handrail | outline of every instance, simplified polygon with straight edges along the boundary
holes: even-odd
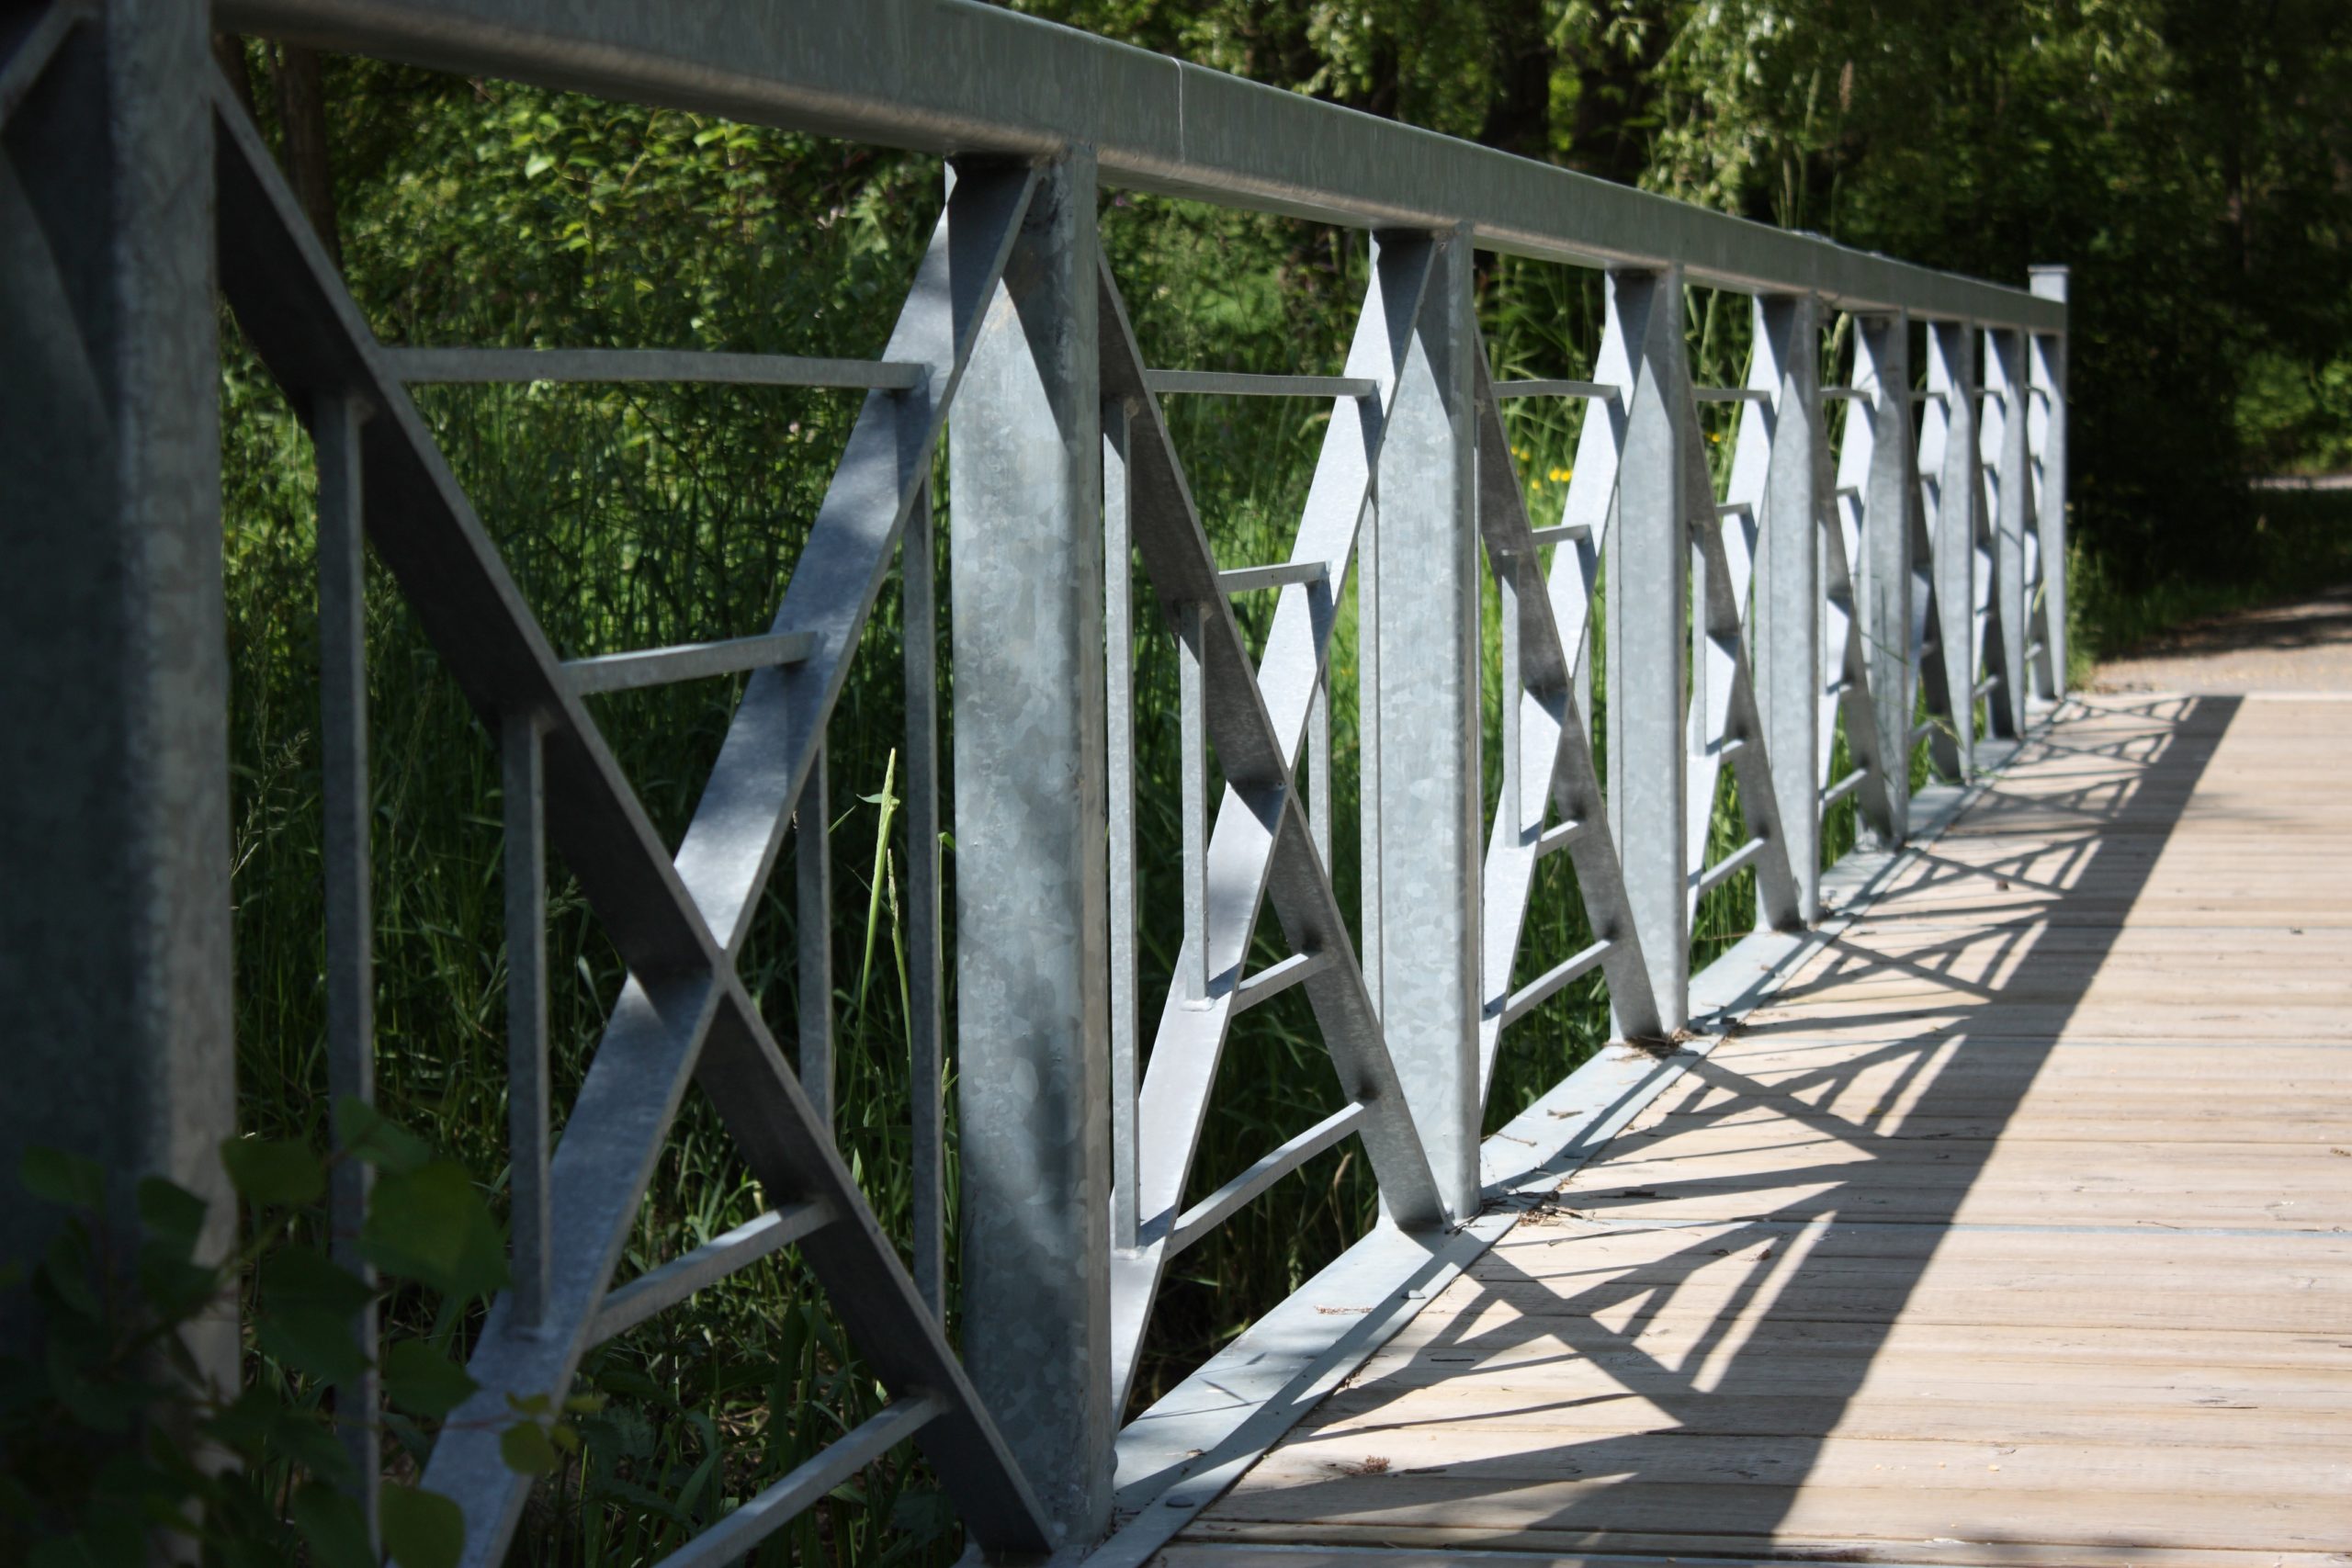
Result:
[[[736,0],[219,0],[216,25],[334,49],[701,111],[919,151],[1050,155],[1070,146],[1091,148],[1105,179],[1125,186],[1350,226],[1464,229],[1479,246],[1544,259],[1616,267],[1681,265],[1691,282],[1742,290],[1811,292],[1838,309],[1888,310],[2047,332],[2064,329],[2064,308],[2021,290],[1943,273],[1697,207],[1264,85],[969,0],[808,0],[762,8],[754,26]]]

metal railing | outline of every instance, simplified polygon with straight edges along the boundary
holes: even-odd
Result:
[[[1850,796],[1876,843],[1904,840],[1916,743],[1946,777],[1969,777],[1981,733],[2011,738],[2064,683],[2064,273],[2037,271],[2030,292],[1951,276],[1666,201],[956,0],[811,0],[750,17],[724,0],[220,0],[219,27],[948,153],[953,190],[877,362],[661,351],[388,348],[377,343],[206,49],[203,7],[52,0],[0,38],[11,174],[0,192],[0,291],[19,303],[2,382],[41,389],[0,470],[10,505],[50,510],[38,551],[88,578],[92,550],[204,551],[211,253],[240,324],[313,434],[319,460],[331,1056],[338,1092],[368,1093],[371,987],[360,541],[372,545],[492,734],[505,779],[514,1273],[469,1368],[482,1390],[440,1438],[424,1480],[462,1502],[471,1563],[499,1561],[526,1495],[495,1453],[506,1400],[565,1388],[585,1350],[757,1258],[797,1247],[894,1403],[678,1553],[684,1562],[727,1561],[902,1438],[922,1447],[984,1552],[1020,1556],[1097,1540],[1112,1520],[1114,1440],[1167,1264],[1311,1156],[1354,1137],[1379,1176],[1385,1231],[1434,1239],[1480,1211],[1479,1132],[1507,1031],[1581,976],[1602,976],[1620,1038],[1668,1040],[1690,1025],[1691,920],[1702,895],[1752,870],[1761,927],[1797,931],[1818,919],[1823,814]],[[411,382],[695,379],[862,390],[857,421],[767,634],[575,661],[556,656],[407,395]],[[57,899],[51,942],[76,941],[185,1015],[128,1034],[176,1119],[220,1124],[226,958],[203,921],[225,907],[225,875],[198,831],[221,796],[220,581],[199,570],[137,576],[82,629],[40,626],[146,738],[92,809],[130,820],[197,785],[195,837],[138,846],[151,946],[107,933],[108,882]],[[906,600],[911,970],[916,1240],[910,1263],[888,1240],[831,1144],[824,733],[870,605],[894,570]],[[1260,377],[1148,366],[1095,236],[1098,184],[1128,186],[1370,230],[1369,282],[1345,361],[1325,375]],[[1325,400],[1320,452],[1286,561],[1220,562],[1194,508],[1161,402],[1196,392]],[[1346,1103],[1188,1203],[1220,1055],[1236,1016],[1295,986],[1312,1010]],[[1179,651],[1182,949],[1148,1037],[1138,965],[1134,644],[1152,610]],[[589,694],[748,671],[745,695],[682,847],[664,850],[583,701]],[[617,1289],[614,1270],[689,1077],[712,1094],[774,1209]],[[1493,381],[1471,301],[1476,249],[1607,270],[1605,326],[1587,380]],[[558,1140],[549,1138],[543,844],[553,842],[627,960],[630,976]],[[796,1074],[734,967],[752,911],[795,824],[803,969]],[[955,953],[943,948],[930,475],[948,440],[957,896]],[[1362,907],[1345,910],[1333,882],[1332,636],[1349,582],[1356,592]],[[1521,397],[1587,403],[1560,516],[1531,517],[1502,411]],[[1741,387],[1693,387],[1682,305],[1690,284],[1751,295],[1753,361]],[[963,1332],[946,1336],[943,997],[956,974]],[[1521,954],[1540,862],[1565,852],[1594,939],[1577,953]],[[1482,570],[1500,595],[1501,790],[1488,822],[1481,781]],[[78,199],[26,160],[70,145],[106,161],[138,200]],[[1724,769],[1745,817],[1737,849],[1702,863]],[[1699,407],[1737,407],[1725,484],[1709,468]],[[1849,385],[1822,386],[1823,333],[1842,313],[1853,328]],[[127,638],[191,674],[162,682],[108,663]],[[1605,602],[1606,748],[1592,736],[1596,604]],[[106,124],[56,85],[74,76],[137,110]],[[110,304],[74,297],[63,258],[96,255]],[[1277,595],[1257,655],[1232,599]],[[1245,972],[1269,904],[1288,957]],[[23,732],[70,734],[63,705],[21,712]],[[217,198],[217,221],[162,195],[175,180]]]

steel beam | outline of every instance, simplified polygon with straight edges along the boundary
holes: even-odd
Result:
[[[1430,280],[1409,328],[1403,368],[1391,401],[1375,478],[1381,524],[1374,547],[1383,593],[1377,627],[1379,683],[1363,699],[1378,705],[1380,862],[1382,1013],[1385,1035],[1442,1197],[1458,1222],[1479,1208],[1476,1154],[1482,1114],[1477,1067],[1480,1008],[1480,625],[1474,395],[1476,346],[1471,296],[1472,249],[1465,234],[1433,236]]]
[[[1138,897],[1137,872],[1132,502],[1128,454],[1131,438],[1130,411],[1123,401],[1106,400],[1102,408],[1106,674],[1107,794],[1113,1181],[1113,1246],[1127,1252],[1137,1247],[1139,1222],[1137,1107],[1139,1091]]]
[[[1688,527],[1690,517],[1690,389],[1682,325],[1683,277],[1671,267],[1661,272],[1610,274],[1607,308],[1616,351],[1600,365],[1598,379],[1628,389],[1616,497],[1618,519],[1605,555],[1608,808],[1611,832],[1623,862],[1626,907],[1647,965],[1659,1031],[1668,1036],[1688,1022],[1689,932],[1685,814],[1686,746],[1685,710],[1690,615]]]
[[[1992,572],[1985,590],[1990,613],[1985,656],[1991,674],[2000,681],[1987,698],[1988,729],[1997,737],[2013,740],[2024,733],[2028,690],[2029,602],[2027,531],[2033,506],[2030,472],[2026,404],[2029,393],[2026,334],[2007,329],[1984,333],[1985,395],[1981,446],[1985,471],[1991,479],[1987,522],[1992,535]]]
[[[232,1242],[236,1212],[216,1151],[234,1130],[226,640],[223,606],[209,41],[205,8],[177,0],[94,0],[70,30],[12,16],[9,55],[0,176],[0,520],[10,563],[0,582],[0,999],[14,1042],[9,1092],[0,1096],[0,1168],[14,1175],[28,1145],[53,1145],[101,1162],[126,1235],[138,1179],[166,1176],[209,1201],[198,1257],[218,1258]],[[37,1261],[58,1217],[47,1205],[14,1200],[0,1207],[0,1267]],[[237,1325],[225,1305],[187,1336],[201,1378],[237,1387]],[[27,1325],[7,1316],[0,1338],[27,1346]]]
[[[1805,297],[1770,297],[1754,300],[1749,386],[1771,400],[1744,408],[1732,491],[1735,501],[1747,495],[1739,468],[1758,460],[1760,517],[1751,637],[1758,704],[1793,887],[1797,922],[1812,925],[1819,908],[1819,788],[1815,754],[1821,690],[1820,533],[1825,509],[1818,481],[1826,471],[1820,392],[1819,315],[1815,302]],[[1751,431],[1766,439],[1766,448],[1751,459]]]
[[[501,735],[503,844],[503,894],[507,979],[511,1320],[519,1331],[536,1334],[548,1321],[556,1245],[550,1178],[552,1113],[548,1008],[545,734],[537,713],[514,712],[504,716]]]
[[[1928,328],[1927,396],[1919,439],[1919,462],[1932,592],[1930,645],[1921,661],[1929,718],[1936,725],[1929,748],[1935,767],[1945,778],[1964,783],[1974,775],[1974,683],[1979,650],[1977,543],[1984,504],[1977,440],[1976,333],[1964,323],[1933,322]]]
[[[695,383],[859,389],[909,390],[922,387],[928,372],[920,365],[834,358],[650,349],[531,349],[413,346],[385,349],[384,356],[390,372],[404,384]]]
[[[1680,265],[1690,282],[1749,291],[1816,294],[1838,305],[2060,331],[2064,311],[2020,290],[1944,274],[1689,205],[1244,80],[967,0],[797,0],[748,16],[734,0],[220,0],[218,26],[474,74],[490,73],[565,88],[918,150],[1048,155],[1066,144],[1093,147],[1106,182],[1327,222],[1436,231],[1464,226],[1478,247],[1626,270]]]
[[[2030,341],[2030,385],[2033,393],[2028,428],[2034,471],[2035,519],[2041,562],[2040,611],[2029,620],[2039,631],[2044,652],[2035,665],[2036,695],[2053,702],[2064,695],[2068,675],[2068,596],[2066,422],[2066,336],[2060,331],[2035,331]],[[2068,296],[2068,269],[2064,266],[2038,266],[2030,269],[2032,293],[2064,305]]]
[[[1901,314],[1855,317],[1851,385],[1862,397],[1850,404],[1839,452],[1837,488],[1854,491],[1861,508],[1857,547],[1852,558],[1868,697],[1868,719],[1883,768],[1884,816],[1872,826],[1891,848],[1908,835],[1911,734],[1918,691],[1918,649],[1929,599],[1921,576],[1928,558],[1915,552],[1915,541],[1923,525],[1911,404],[1908,320]]]
[[[907,723],[907,763],[903,775],[908,857],[907,889],[912,1271],[917,1292],[937,1322],[946,1322],[946,1145],[944,1090],[945,1069],[945,931],[943,910],[943,863],[939,791],[939,700],[936,587],[937,532],[933,494],[927,484],[909,519],[901,542],[902,668]]]
[[[364,525],[359,431],[369,411],[352,398],[333,395],[320,399],[311,419],[318,492],[316,559],[320,650],[322,845],[325,953],[326,1049],[330,1101],[374,1102],[374,982],[370,833],[372,797],[368,755]],[[334,1389],[338,1435],[357,1480],[354,1491],[372,1541],[379,1534],[377,1479],[381,1472],[379,1427],[379,1380],[373,1364]],[[378,1280],[359,1244],[372,1184],[372,1169],[363,1161],[343,1158],[331,1167],[329,1180],[331,1246],[336,1261],[372,1287]],[[350,1331],[372,1359],[379,1354],[379,1314],[372,1300],[354,1313]]]
[[[1108,1526],[1114,1433],[1109,1325],[1109,1030],[1103,611],[1094,168],[1083,152],[1070,152],[1046,169],[970,356],[950,439],[952,614],[956,672],[955,761],[964,1336],[968,1372],[1065,1541],[1090,1542]]]
[[[815,746],[794,812],[796,993],[796,1067],[802,1089],[830,1138],[838,1129],[838,1111],[835,1092],[833,962],[831,936],[831,811],[828,750],[820,739]]]

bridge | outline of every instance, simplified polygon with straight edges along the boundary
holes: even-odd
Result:
[[[338,1095],[373,1092],[364,558],[388,570],[480,716],[503,777],[513,1284],[492,1305],[423,1481],[462,1506],[468,1563],[503,1562],[531,1492],[499,1453],[514,1402],[563,1393],[585,1354],[759,1258],[797,1247],[889,1405],[757,1492],[669,1561],[731,1562],[902,1443],[921,1450],[982,1558],[1183,1565],[1695,1558],[2343,1568],[2352,1492],[2352,1161],[2346,1158],[2346,710],[2323,694],[2089,696],[2066,691],[2066,273],[2008,287],[1923,268],[1621,188],[956,0],[49,0],[1,28],[0,511],[15,520],[6,687],[5,994],[27,1053],[5,1125],[223,1196],[210,1152],[233,1125],[214,287],[316,445],[330,1080]],[[211,27],[941,154],[951,191],[879,359],[379,342],[208,48]],[[765,634],[569,659],[544,634],[407,390],[422,383],[623,379],[843,388],[861,412]],[[912,1247],[888,1238],[834,1145],[831,1014],[765,1018],[735,960],[787,845],[809,931],[827,924],[825,734],[884,583],[906,603],[913,1108]],[[1363,307],[1343,363],[1284,377],[1148,364],[1097,239],[1098,194],[1128,186],[1368,232]],[[1155,1303],[1173,1260],[1313,1156],[1351,1142],[1379,1176],[1382,1218],[1351,1249],[1144,1411],[1128,1410]],[[1329,412],[1288,558],[1219,560],[1163,412],[1183,396],[1311,398]],[[1312,1009],[1342,1104],[1216,1186],[1194,1168],[1235,1018],[1295,987]],[[749,677],[716,768],[682,840],[659,835],[599,728],[592,697],[717,674]],[[629,1280],[617,1265],[684,1094],[716,1104],[773,1210]],[[1497,380],[1471,295],[1479,252],[1606,274],[1605,325],[1577,378]],[[629,972],[574,1102],[548,1103],[547,850],[573,873]],[[1179,890],[1139,889],[1134,649],[1159,637],[1180,662]],[[1487,1100],[1515,1029],[1572,985],[1605,986],[1612,1043],[1487,1137]],[[1584,407],[1559,512],[1532,514],[1506,415],[1526,398]],[[1734,385],[1696,382],[1683,325],[1690,288],[1740,297],[1753,352]],[[1348,766],[1360,801],[1362,899],[1344,908],[1334,879],[1333,770]],[[1546,880],[1565,863],[1592,940],[1538,952]],[[1694,918],[1737,896],[1756,928],[1693,972]],[[1167,994],[1144,994],[1137,930],[1182,927]],[[344,1425],[361,1475],[382,1473],[372,1421]],[[333,1391],[337,1410],[377,1408],[371,1371]],[[1851,819],[1858,847],[1824,870],[1828,825]],[[8,1257],[41,1245],[35,1220],[8,1215]],[[1354,616],[1354,668],[1330,658],[1343,607]],[[195,1349],[233,1385],[228,1333]],[[1262,637],[1232,606],[1274,595]],[[955,829],[953,924],[937,844]],[[935,1087],[956,1064],[957,1138]]]

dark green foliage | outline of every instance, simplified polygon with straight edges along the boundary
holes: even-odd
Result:
[[[1290,88],[1939,267],[2021,282],[2029,265],[2072,265],[2075,527],[2112,593],[2173,595],[2189,584],[2242,576],[2238,543],[2253,521],[2241,474],[2344,468],[2352,458],[2352,10],[2335,0],[2018,0],[1958,6],[1942,0],[1392,0],[1340,7],[1309,0],[1016,0],[1026,9]]]
[[[135,1187],[136,1228],[125,1233],[108,1214],[107,1173],[88,1161],[48,1148],[28,1150],[19,1174],[25,1192],[62,1211],[55,1240],[28,1282],[38,1317],[37,1341],[0,1358],[0,1559],[38,1568],[137,1568],[154,1560],[150,1542],[177,1536],[203,1568],[253,1568],[305,1559],[324,1568],[373,1568],[378,1559],[350,1490],[357,1483],[335,1424],[378,1417],[327,1410],[321,1401],[329,1385],[364,1371],[372,1355],[353,1335],[353,1315],[380,1292],[316,1249],[327,1165],[306,1143],[231,1139],[220,1153],[247,1216],[245,1245],[225,1258],[203,1257],[204,1200],[168,1180],[150,1176]],[[368,1152],[344,1155],[378,1168],[367,1224],[388,1231],[487,1237],[493,1268],[465,1270],[424,1256],[413,1268],[388,1267],[387,1286],[442,1297],[461,1310],[505,1280],[495,1223],[462,1167],[425,1157],[404,1173],[377,1156],[380,1148],[422,1151],[421,1141],[353,1103],[345,1112],[380,1124]],[[450,1568],[462,1540],[456,1505],[414,1486],[386,1480],[379,1488],[384,1546],[403,1568]],[[474,1390],[444,1336],[395,1345],[381,1369],[393,1404],[435,1421]],[[241,1391],[207,1385],[190,1345],[222,1329],[232,1304],[261,1374]],[[553,1412],[524,1411],[512,1427],[541,1444],[577,1440],[570,1422]],[[426,1171],[445,1173],[429,1190],[401,1181]]]
[[[2077,637],[2103,649],[2126,652],[2184,623],[2274,603],[2308,597],[2313,591],[2352,581],[2352,492],[2270,491],[2255,493],[2247,506],[2251,516],[2233,536],[2238,556],[2230,571],[2205,575],[2175,575],[2145,586],[2119,587],[2103,574],[2105,562],[2097,557],[2077,560]]]

